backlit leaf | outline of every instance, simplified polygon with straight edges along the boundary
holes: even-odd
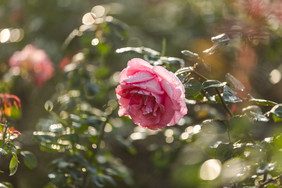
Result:
[[[7,155],[7,152],[2,148],[0,148],[0,155]]]
[[[243,84],[237,79],[232,75],[229,73],[228,72],[225,76],[225,77],[227,81],[231,86],[233,88],[236,90],[238,90],[243,91],[245,88]]]
[[[175,73],[175,75],[180,75],[180,74],[192,72],[194,68],[191,66],[190,67],[186,67],[178,69]]]
[[[235,91],[234,91],[228,86],[224,86],[223,91],[223,98],[225,102],[231,103],[235,103],[242,102],[242,100],[237,96]]]
[[[268,113],[272,113],[273,115],[273,120],[276,122],[281,122],[282,120],[282,104],[278,104],[274,106]]]
[[[19,164],[18,159],[16,154],[13,154],[13,156],[11,160],[10,161],[9,168],[10,172],[10,176],[14,175],[16,173],[18,166],[18,162]]]
[[[200,56],[196,53],[192,52],[188,50],[182,50],[181,52],[182,54],[191,58],[197,58]]]
[[[248,100],[251,102],[253,102],[259,105],[266,106],[273,106],[277,105],[277,103],[272,101],[263,99],[258,99],[252,98]]]
[[[203,83],[202,85],[203,89],[212,88],[220,88],[226,85],[226,82],[222,82],[215,80],[208,80],[204,82]]]

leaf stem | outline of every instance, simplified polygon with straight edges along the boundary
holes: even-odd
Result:
[[[231,117],[233,117],[233,114],[228,107],[221,95],[221,94],[217,88],[215,88],[216,91],[220,99],[221,103],[230,116]]]
[[[162,47],[161,56],[165,56],[166,50],[166,38],[163,38],[162,43]]]
[[[5,124],[5,129],[3,135],[3,140],[2,147],[4,150],[5,145],[5,141],[7,133],[8,125],[9,124]]]

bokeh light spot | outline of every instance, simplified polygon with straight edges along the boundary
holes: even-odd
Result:
[[[11,35],[10,30],[6,28],[7,29],[3,29],[0,34],[0,41],[1,43],[5,43],[9,40]]]
[[[219,175],[221,171],[221,162],[219,160],[215,159],[210,159],[206,161],[202,164],[202,165],[200,169],[200,178],[204,180],[212,180],[216,179]]]
[[[99,44],[99,39],[98,38],[94,38],[91,42],[92,45],[95,46]]]
[[[99,5],[95,6],[94,6],[91,11],[92,12],[98,17],[100,17],[104,16],[105,12],[105,8],[103,6]]]
[[[90,25],[94,24],[96,16],[94,15],[96,14],[91,13],[87,13],[83,16],[82,21],[82,23],[85,25]]]
[[[273,84],[278,84],[276,83],[280,82],[281,78],[281,74],[279,70],[275,69],[274,70],[273,69],[269,75],[269,81]]]

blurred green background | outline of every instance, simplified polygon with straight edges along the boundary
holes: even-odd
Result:
[[[3,80],[1,88],[3,93],[6,87],[10,87],[10,92],[19,96],[22,102],[22,118],[15,125],[16,129],[23,133],[18,143],[25,149],[35,153],[40,166],[33,170],[29,170],[21,163],[17,173],[10,178],[0,174],[0,181],[8,181],[13,183],[14,187],[24,188],[33,187],[42,187],[48,183],[48,164],[55,154],[41,152],[37,143],[32,140],[32,134],[40,118],[45,118],[47,114],[43,106],[46,100],[50,99],[56,90],[56,84],[62,79],[59,67],[60,60],[67,55],[72,54],[85,47],[83,43],[74,41],[69,48],[63,48],[63,44],[71,32],[83,25],[83,16],[92,10],[97,14],[111,16],[119,21],[121,26],[127,30],[124,36],[115,35],[117,39],[107,43],[110,50],[110,54],[105,61],[110,68],[111,74],[125,67],[128,60],[135,56],[131,54],[118,54],[114,53],[117,48],[129,46],[134,47],[144,46],[159,51],[165,51],[166,56],[180,57],[184,59],[186,66],[192,66],[193,62],[183,56],[181,51],[186,49],[198,53],[212,46],[211,37],[225,32],[231,39],[229,45],[213,55],[205,58],[206,66],[199,69],[210,79],[224,80],[224,76],[228,71],[245,85],[247,91],[257,98],[263,98],[282,103],[282,84],[281,80],[282,68],[282,28],[281,9],[277,10],[272,7],[270,12],[266,12],[262,9],[254,7],[251,2],[256,3],[260,1],[247,1],[233,0],[221,1],[199,0],[121,0],[117,1],[105,0],[50,0],[46,1],[34,0],[1,0],[0,5],[0,75],[5,78],[5,74],[9,71],[8,62],[10,56],[16,51],[20,50],[27,44],[34,44],[48,53],[56,68],[56,73],[52,80],[48,81],[42,88],[36,88],[30,84],[22,83],[7,85]],[[179,159],[174,163],[162,168],[160,173],[152,163],[154,157],[158,158],[158,153],[153,155],[145,148],[152,142],[156,142],[155,137],[135,142],[138,154],[134,156],[127,153],[121,148],[113,148],[113,152],[117,154],[131,170],[136,184],[140,187],[177,187],[194,186],[191,179],[199,178],[192,167],[188,169],[179,168],[183,162]],[[21,34],[7,39],[6,30]],[[8,168],[7,162],[1,158],[0,164],[2,169]],[[87,45],[92,49],[91,40],[86,40]],[[195,111],[194,107],[188,107],[191,114]],[[201,152],[195,148],[188,148],[193,152]],[[164,149],[160,151],[159,155],[163,154]],[[160,144],[166,147],[166,142]],[[273,4],[277,1],[269,1]],[[195,164],[193,168],[198,168]]]

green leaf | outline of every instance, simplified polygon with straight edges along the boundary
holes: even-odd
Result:
[[[184,65],[184,60],[180,58],[172,57],[160,57],[159,61],[154,65],[158,65],[158,63],[161,62],[161,66],[162,65],[166,63],[171,64],[179,64],[182,68]]]
[[[232,75],[229,73],[228,72],[225,76],[225,77],[227,81],[231,86],[233,88],[236,90],[238,90],[243,91],[245,88],[243,84]]]
[[[282,122],[282,118],[280,118],[273,114],[272,119],[273,117],[274,122]]]
[[[281,122],[282,120],[282,104],[278,104],[274,106],[270,111],[265,114],[270,115],[268,114],[272,113],[272,117],[275,123],[276,122]]]
[[[277,188],[277,184],[269,184],[268,183],[267,188]]]
[[[259,106],[254,105],[250,105],[252,106],[249,106],[245,108],[242,109],[243,112],[250,118],[255,121],[267,122],[270,120],[264,115],[263,115],[261,110]]]
[[[24,162],[26,166],[30,169],[32,169],[36,167],[37,167],[37,160],[34,154],[28,151],[22,151],[21,154],[24,158]]]
[[[117,185],[115,181],[111,176],[103,174],[104,175],[101,175],[104,180],[109,183],[115,186],[116,185]]]
[[[282,134],[279,134],[281,135],[276,136],[273,141],[273,146],[278,150],[282,149]]]
[[[223,98],[225,102],[232,103],[238,103],[243,101],[237,96],[235,91],[234,91],[228,86],[224,86],[223,91]]]
[[[184,84],[185,88],[186,88],[186,92],[189,98],[190,97],[194,97],[200,94],[201,88],[202,90],[202,86],[201,82],[193,78],[192,78],[187,82],[189,83]]]
[[[188,73],[193,71],[194,69],[191,65],[190,67],[186,67],[178,69],[174,74],[176,75],[176,76],[184,73]]]
[[[0,148],[0,155],[7,155],[7,152],[2,148]]]
[[[18,108],[14,106],[11,108],[11,114],[10,118],[17,119],[19,119],[21,116],[21,110]]]
[[[102,121],[101,118],[94,116],[90,116],[81,120],[81,124],[89,125],[90,126],[95,126],[93,127],[100,125]]]
[[[188,50],[183,50],[180,52],[184,55],[189,57],[190,58],[195,58],[195,59],[199,58],[199,55],[196,53],[192,52]]]
[[[230,38],[224,33],[218,35],[217,36],[211,37],[211,41],[215,43],[217,43],[221,45],[227,45],[230,40]]]
[[[278,104],[274,106],[270,111],[271,112],[276,116],[280,118],[282,118],[282,104]]]
[[[11,176],[15,174],[17,170],[19,161],[18,160],[17,156],[14,152],[13,155],[13,156],[11,160],[9,165],[10,175]]]
[[[140,54],[147,55],[151,57],[161,56],[160,55],[160,53],[159,52],[149,48],[141,47],[127,47],[123,48],[120,48],[116,50],[116,53],[134,52]]]
[[[57,135],[56,137],[55,133],[50,132],[36,131],[38,132],[34,132],[33,135],[34,139],[38,141],[39,142],[51,143],[55,143],[57,140]]]
[[[231,144],[227,144],[221,143],[221,145],[220,143],[216,149],[216,153],[215,151],[216,158],[217,158],[221,160],[225,160],[223,161],[227,160],[232,157],[233,153],[233,144],[229,143]]]
[[[250,138],[247,136],[250,131],[252,124],[248,117],[244,115],[245,116],[235,116],[231,118],[228,120],[229,124],[229,127],[230,133],[234,138],[240,140],[238,139],[243,139]]]
[[[252,98],[248,100],[250,101],[248,102],[254,102],[259,105],[266,106],[274,106],[278,104],[276,103],[275,102],[263,99],[258,99]]]
[[[12,184],[8,182],[1,182],[0,184],[0,188],[13,188]]]
[[[203,89],[212,88],[220,88],[226,85],[226,82],[222,82],[215,80],[208,80],[204,82],[203,83],[202,85]]]
[[[60,152],[64,151],[64,146],[60,144],[52,143],[47,143],[43,142],[39,144],[41,145],[40,146],[41,150],[53,152]]]
[[[104,187],[104,185],[105,183],[103,178],[98,174],[97,175],[93,175],[91,179],[94,184],[98,187]]]
[[[53,124],[49,126],[49,130],[54,133],[60,133],[64,131],[65,130],[62,124],[60,123],[56,123],[58,124]]]
[[[46,188],[57,188],[57,186],[53,185],[55,184],[50,183],[45,186],[43,187]]]
[[[201,124],[201,132],[208,134],[215,134],[222,133],[226,132],[227,128],[226,124],[222,121],[218,120],[209,119],[204,121]]]
[[[250,112],[247,114],[249,118],[250,117],[252,120],[257,121],[264,122],[268,122],[269,120],[265,115],[257,113],[250,111],[252,112]]]
[[[204,54],[207,55],[212,55],[217,52],[220,46],[221,45],[215,44],[213,46],[203,51]]]

